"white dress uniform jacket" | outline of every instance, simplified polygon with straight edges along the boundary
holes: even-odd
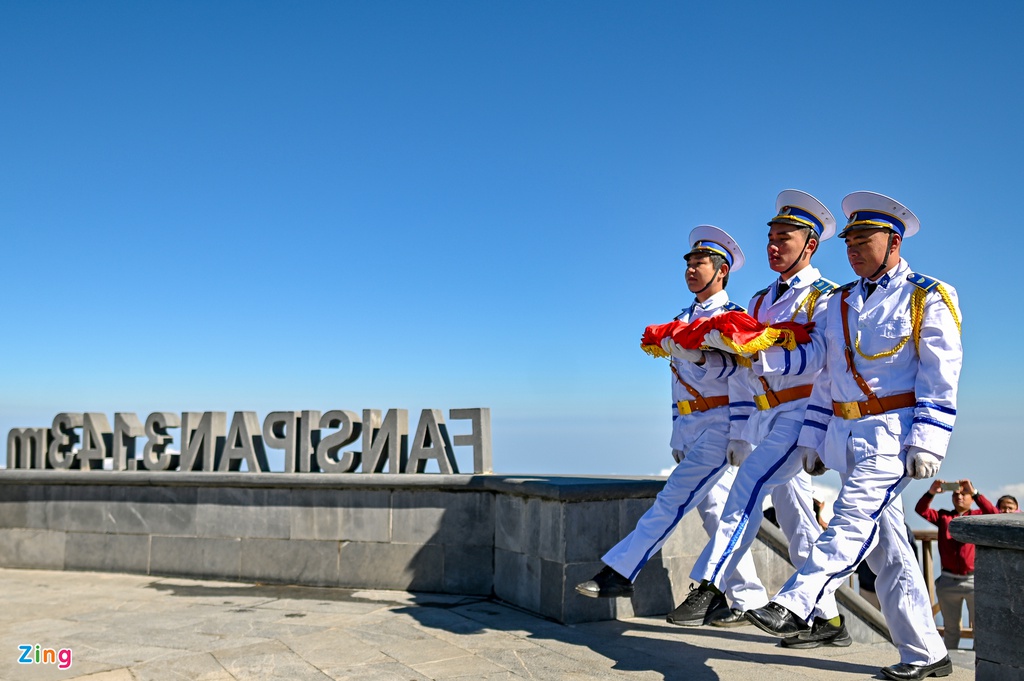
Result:
[[[705,530],[710,533],[717,524],[721,506],[728,489],[726,480],[731,480],[726,455],[728,441],[729,411],[727,406],[686,414],[679,414],[678,401],[694,399],[681,383],[680,378],[705,397],[728,396],[728,372],[719,368],[712,371],[688,361],[672,358],[673,366],[679,377],[672,374],[672,448],[684,452],[685,457],[673,470],[652,506],[639,521],[634,531],[606,553],[602,561],[633,582],[644,565],[662,546],[683,516],[694,508],[701,508]],[[732,606],[744,610],[755,608],[767,603],[767,594],[757,578],[752,558],[748,555],[743,557],[734,573],[723,585]],[[727,293],[723,290],[701,303],[696,301],[675,319],[688,322],[725,311],[743,309],[729,301]]]
[[[799,444],[818,450],[826,467],[841,472],[845,471],[847,440],[855,438],[862,457],[879,453],[897,454],[903,446],[919,446],[943,460],[956,417],[956,395],[962,360],[957,291],[945,283],[913,273],[905,260],[901,260],[894,270],[879,279],[878,289],[865,301],[865,283],[858,281],[848,286],[849,324],[854,364],[873,392],[882,397],[914,392],[917,404],[904,416],[911,416],[909,428],[900,429],[896,412],[857,419],[833,419],[833,402],[863,402],[867,397],[846,367],[845,344],[839,303],[844,290],[835,291],[828,318],[828,366],[819,380],[810,402]],[[911,307],[915,293],[925,303],[918,329],[914,328]],[[939,291],[940,285],[948,297],[948,304]],[[879,424],[887,433],[877,433]],[[912,276],[920,285],[910,282]]]
[[[825,357],[824,325],[828,294],[835,285],[821,278],[818,269],[808,266],[790,278],[790,288],[776,300],[778,281],[752,298],[748,313],[762,323],[793,321],[803,323],[814,321],[816,326],[810,333],[811,343],[799,345],[792,352],[780,346],[773,346],[761,352],[749,371],[738,371],[730,383],[731,439],[740,439],[756,445],[764,439],[777,419],[782,417],[803,419],[806,399],[784,403],[771,410],[758,410],[754,400],[765,394],[762,377],[775,392],[800,386],[811,385],[824,365]]]
[[[672,423],[671,448],[687,452],[711,423],[728,423],[729,409],[715,409],[680,416],[678,402],[693,400],[692,396],[679,380],[679,377],[705,397],[729,395],[729,378],[736,369],[726,369],[719,360],[715,368],[710,368],[711,362],[707,361],[701,366],[691,362],[672,357],[671,362],[674,369],[671,382],[672,408]],[[720,291],[701,303],[696,301],[674,318],[679,321],[690,322],[730,310],[743,310],[740,306],[730,302],[726,291]],[[721,357],[724,353],[705,353],[709,360],[711,354]]]
[[[962,358],[957,291],[942,282],[914,273],[904,259],[880,280],[869,297],[866,282],[859,280],[840,288],[830,298],[826,328],[827,364],[814,388],[799,443],[817,450],[826,466],[839,472],[843,483],[828,530],[819,538],[806,562],[783,587],[774,600],[799,616],[807,616],[818,600],[832,593],[864,558],[877,575],[876,594],[903,663],[932,664],[946,656],[946,649],[937,633],[923,577],[907,538],[900,494],[909,481],[905,471],[906,447],[912,445],[944,457],[956,414],[956,393]],[[909,406],[859,418],[846,403],[864,403],[868,398],[848,368],[841,299],[847,295],[851,361],[871,391],[883,400],[907,402]],[[847,416],[834,415],[834,408]]]
[[[765,349],[750,368],[737,367],[735,357],[722,353],[706,353],[707,372],[724,371],[730,374],[730,438],[746,440],[756,447],[740,467],[723,511],[719,528],[696,562],[690,577],[696,580],[706,580],[721,588],[723,578],[735,570],[738,558],[746,552],[754,541],[763,516],[762,506],[765,498],[771,493],[779,523],[790,542],[790,559],[796,567],[803,563],[820,532],[813,509],[811,484],[800,459],[794,453],[808,397],[783,402],[773,408],[759,409],[766,399],[764,383],[775,393],[810,387],[821,370],[825,359],[824,326],[828,295],[835,285],[821,278],[817,268],[807,266],[789,279],[789,288],[776,299],[778,281],[754,295],[747,312],[761,323],[788,321],[815,322],[810,342],[790,351],[780,346]],[[829,596],[816,606],[819,616],[830,618],[838,614],[833,597]]]

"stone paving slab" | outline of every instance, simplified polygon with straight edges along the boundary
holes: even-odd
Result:
[[[625,679],[636,681],[780,681],[877,679],[879,667],[898,661],[894,648],[886,643],[804,651],[784,649],[752,627],[728,629],[674,627],[657,617],[564,626],[485,598],[372,590],[294,587],[100,573],[0,569],[0,681],[322,681],[356,679],[363,681],[412,681],[431,680],[547,681]],[[72,666],[61,671],[56,664],[18,664],[20,644],[72,651]],[[974,653],[957,650],[952,681],[974,679]]]

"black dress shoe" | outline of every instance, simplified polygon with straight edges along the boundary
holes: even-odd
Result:
[[[923,679],[934,676],[939,677],[949,676],[952,672],[952,664],[948,655],[941,660],[930,665],[914,665],[907,663],[902,663],[881,669],[882,674],[888,678],[899,681]]]
[[[793,613],[784,607],[770,601],[765,607],[746,611],[746,618],[763,631],[777,637],[791,637],[810,628]]]
[[[608,598],[632,595],[634,589],[633,585],[629,580],[618,573],[610,567],[606,566],[590,580],[577,585],[574,589],[582,595],[594,598]]]
[[[726,608],[720,608],[708,614],[706,623],[718,627],[732,627],[747,626],[751,623],[745,617],[745,612],[736,608],[724,607]]]
[[[727,605],[725,598],[721,593],[703,584],[696,587],[691,583],[689,593],[682,603],[666,616],[666,620],[670,623],[680,626],[697,627],[707,623],[709,615],[715,611]]]
[[[815,648],[827,645],[839,647],[846,647],[852,645],[852,638],[845,626],[845,619],[840,615],[840,624],[836,627],[827,620],[816,616],[810,630],[801,632],[794,636],[784,638],[781,642],[782,647],[801,649]]]

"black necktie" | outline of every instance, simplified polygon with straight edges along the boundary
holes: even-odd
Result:
[[[778,282],[775,299],[776,302],[789,288],[789,284],[785,282]]]
[[[865,299],[867,299],[873,292],[879,284],[871,282],[867,282],[865,286],[866,292]]]

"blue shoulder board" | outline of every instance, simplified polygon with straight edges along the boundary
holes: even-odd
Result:
[[[771,285],[768,286],[758,291],[757,291],[753,294],[753,298],[754,297],[765,295],[770,291],[771,287]]]
[[[812,287],[819,291],[822,294],[830,294],[838,285],[824,278],[820,278],[812,283]]]
[[[857,279],[835,288],[830,291],[828,295],[834,294],[838,292],[850,290],[859,283],[859,279]]]
[[[728,311],[735,311],[746,312],[746,309],[739,305],[733,302],[729,301],[722,308]]]
[[[928,276],[916,273],[911,273],[907,275],[907,280],[911,283],[917,286],[927,292],[934,290],[939,283],[939,281]]]

